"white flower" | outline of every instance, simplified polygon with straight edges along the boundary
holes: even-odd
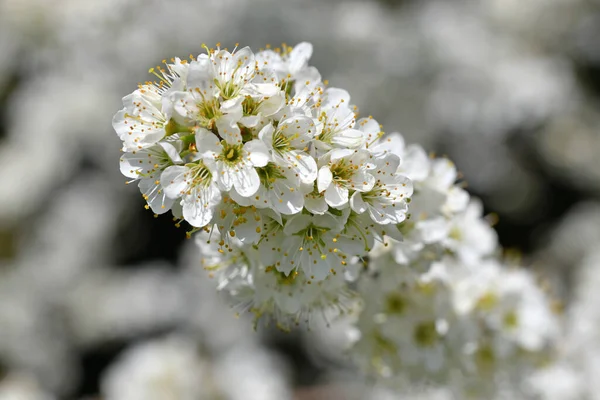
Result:
[[[332,207],[337,208],[342,208],[346,206],[349,200],[349,191],[367,192],[374,188],[376,178],[367,171],[370,155],[368,151],[364,150],[334,149],[319,160],[319,164],[326,164],[319,169],[317,183],[319,192],[324,192],[325,201]]]
[[[264,258],[263,254],[271,245],[256,248],[250,245],[246,245],[237,239],[233,239],[228,243],[210,240],[211,233],[202,232],[195,237],[202,254],[202,266],[218,279],[218,289],[229,293],[241,308],[249,309],[254,313],[257,322],[262,316],[269,316],[275,319],[278,327],[288,330],[301,322],[309,324],[315,313],[331,312],[342,313],[348,310],[355,295],[348,288],[344,280],[343,274],[331,275],[319,282],[315,282],[300,270],[287,274],[276,270],[272,264],[277,258]],[[273,233],[281,235],[281,230]]]
[[[315,282],[302,271],[295,271],[288,275],[278,271],[271,266],[264,269],[254,270],[253,279],[254,287],[254,311],[258,318],[267,310],[274,306],[275,310],[274,314],[280,328],[288,329],[302,322],[310,326],[312,318],[317,314],[321,314],[327,311],[338,314],[346,312],[351,306],[351,301],[355,296],[353,292],[348,289],[342,274],[330,275],[322,281]]]
[[[288,215],[296,214],[302,211],[304,204],[304,195],[300,189],[300,181],[294,172],[290,169],[283,168],[274,163],[268,163],[265,167],[256,168],[261,182],[259,189],[255,194],[248,197],[244,197],[240,195],[234,189],[230,193],[231,197],[240,205],[245,206],[253,205],[259,208],[268,208],[273,209],[281,214]]]
[[[358,213],[368,212],[373,221],[379,224],[399,224],[405,220],[408,210],[407,200],[412,194],[412,182],[407,178],[397,173],[398,166],[400,161],[398,157],[392,154],[386,156],[374,161],[375,168],[369,171],[376,179],[374,186],[368,191],[357,191],[351,196],[350,203],[352,210]]]
[[[265,167],[270,159],[269,151],[263,142],[259,140],[251,140],[243,144],[239,128],[236,123],[225,128],[218,133],[226,139],[221,140],[213,133],[203,128],[198,129],[196,135],[196,147],[203,153],[205,158],[212,157],[215,161],[215,172],[219,186],[222,190],[229,191],[233,187],[240,196],[246,197],[254,195],[260,188],[260,178],[255,167]]]
[[[247,47],[233,53],[223,50],[209,51],[209,54],[201,54],[189,64],[189,70],[186,78],[187,90],[174,92],[170,96],[174,104],[175,109],[184,119],[204,128],[211,130],[218,126],[220,132],[219,121],[223,116],[228,116],[228,121],[222,126],[226,126],[239,121],[245,116],[243,121],[246,126],[255,126],[261,118],[253,118],[261,114],[265,116],[274,115],[283,105],[285,100],[275,76],[268,70],[257,72],[254,56],[250,49]]]
[[[315,129],[314,121],[308,117],[299,115],[290,117],[281,121],[275,129],[271,123],[262,129],[259,134],[259,138],[263,141],[271,153],[273,161],[281,167],[291,169],[303,183],[310,183],[314,182],[317,176],[317,164],[314,158],[308,154],[309,146],[311,140],[314,135]]]
[[[216,168],[213,161],[208,158],[194,163],[187,164],[184,166],[173,166],[166,168],[161,177],[161,183],[167,196],[172,199],[181,198],[182,212],[183,218],[195,227],[202,227],[208,224],[213,218],[215,206],[221,201],[221,193],[217,186],[215,175]]]
[[[102,380],[102,387],[103,397],[109,400],[169,400],[173,399],[190,400],[212,398],[210,392],[204,384],[204,367],[198,356],[197,344],[181,338],[172,337],[140,344],[128,350],[104,376]]]
[[[448,233],[442,242],[445,247],[455,252],[460,259],[467,264],[476,262],[482,257],[489,255],[497,248],[497,234],[482,216],[483,207],[479,201],[475,200],[471,200],[471,202],[465,211],[455,216],[450,222],[448,228]]]
[[[371,145],[376,142],[382,137],[384,133],[381,129],[380,124],[370,116],[368,117],[359,119],[356,123],[355,129],[362,132],[364,141],[365,147],[371,149]],[[398,156],[402,155],[404,153],[402,151],[398,151],[394,153]]]
[[[355,113],[349,104],[350,98],[349,94],[343,89],[332,88],[328,88],[324,93],[320,101],[320,107],[316,114],[319,121],[318,130],[315,136],[315,146],[320,155],[334,148],[355,149],[361,147],[365,142],[365,137],[362,131],[354,128],[356,120]]]
[[[528,386],[532,392],[538,395],[540,399],[547,400],[576,400],[586,398],[584,394],[585,388],[589,385],[586,385],[584,374],[579,373],[573,366],[569,365],[563,361],[550,366],[535,373],[528,378]]]
[[[354,348],[353,352],[358,360],[377,360],[366,368],[374,368],[380,373],[394,376],[407,375],[417,382],[431,380],[439,373],[445,371],[449,362],[449,350],[446,346],[446,336],[452,316],[450,297],[445,274],[442,268],[433,268],[430,273],[420,275],[409,269],[388,263],[381,265],[379,277],[363,276],[359,283],[359,291],[364,297],[365,304],[359,320],[358,326],[364,334]]]
[[[336,235],[343,229],[345,221],[330,214],[316,215],[297,214],[289,219],[285,225],[279,246],[273,246],[277,261],[275,265],[278,271],[288,275],[293,271],[301,268],[311,280],[320,281],[326,278],[330,273],[339,271],[348,263],[344,260],[348,257],[340,251],[336,245],[337,240]]]
[[[271,118],[283,108],[285,104],[285,94],[281,90],[280,92],[269,97],[258,98],[254,98],[250,96],[246,96],[242,102],[242,117],[240,118],[239,123],[248,128],[256,128],[270,123]]]
[[[312,44],[306,42],[302,42],[293,47],[284,46],[282,51],[277,52],[269,49],[258,52],[255,57],[260,68],[267,66],[275,71],[280,80],[287,79],[296,80],[298,76],[308,69],[308,62],[312,55],[313,49]]]
[[[124,108],[117,113],[113,119],[113,127],[121,140],[123,141],[123,150],[128,151],[139,150],[153,145],[166,136],[166,129],[170,119],[170,114],[167,109],[163,112],[162,97],[154,85],[143,85],[131,94],[123,98],[123,102]]]
[[[430,161],[424,149],[418,145],[412,145],[406,146],[404,139],[401,134],[395,132],[386,135],[379,139],[369,143],[368,148],[374,157],[379,158],[384,157],[389,154],[397,155],[401,160],[399,167],[398,172],[408,177],[414,182],[420,182],[425,180],[428,176],[430,172]],[[374,127],[371,123],[371,133],[368,138],[374,137]]]
[[[304,194],[304,206],[306,210],[313,214],[317,215],[321,215],[328,211],[329,207],[325,200],[323,193],[319,193],[316,183],[305,184],[301,184],[301,189]]]
[[[139,188],[144,198],[148,203],[149,207],[157,214],[162,214],[170,210],[174,200],[166,195],[164,188],[160,181],[161,172],[174,164],[178,164],[183,162],[175,146],[179,147],[179,143],[160,142],[156,145],[143,149],[124,154],[120,159],[120,167],[122,174],[134,180],[139,180]]]
[[[490,260],[475,266],[457,265],[449,265],[454,271],[454,303],[458,314],[463,316],[463,325],[466,329],[471,326],[471,335],[494,334],[493,346],[490,350],[498,357],[509,357],[522,349],[533,352],[540,351],[556,339],[558,329],[548,301],[541,289],[537,287],[532,276],[524,270],[505,270],[498,262]]]
[[[257,243],[262,237],[264,225],[274,219],[279,224],[281,224],[281,216],[275,211],[268,208],[260,209],[254,206],[242,206],[231,197],[225,195],[216,212],[216,216],[214,222],[221,233],[223,239],[228,242],[230,237],[234,237],[245,243]]]

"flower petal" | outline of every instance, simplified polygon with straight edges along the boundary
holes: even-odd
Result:
[[[182,166],[170,166],[164,170],[161,176],[160,182],[164,190],[165,194],[169,197],[173,199],[180,197],[184,194],[188,187],[188,183],[186,179],[189,168]]]
[[[333,179],[333,175],[328,166],[324,166],[319,169],[318,173],[317,182],[317,188],[319,193],[320,193],[326,190],[331,186]]]
[[[325,199],[327,203],[332,207],[336,208],[340,208],[348,203],[348,189],[339,185],[331,184],[325,192]]]
[[[257,172],[251,165],[238,165],[227,169],[233,185],[238,193],[242,196],[246,197],[254,195],[258,190],[260,186],[260,180]]]
[[[364,201],[360,192],[357,191],[351,196],[350,201],[350,205],[353,211],[354,211],[359,214],[361,214],[367,210],[367,205]]]
[[[247,152],[250,162],[253,166],[260,167],[266,166],[270,160],[270,157],[268,149],[264,142],[260,140],[251,140],[244,145],[244,150]]]

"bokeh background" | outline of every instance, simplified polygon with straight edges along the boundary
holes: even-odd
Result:
[[[336,331],[283,334],[272,328],[254,332],[247,318],[237,318],[198,270],[198,255],[192,241],[185,241],[185,228],[176,229],[168,215],[154,218],[135,186],[126,186],[118,168],[120,142],[111,128],[112,115],[121,107],[121,98],[135,89],[135,83],[149,79],[148,68],[169,57],[200,53],[202,44],[248,45],[256,50],[268,44],[313,42],[313,63],[332,86],[348,89],[362,115],[373,115],[387,132],[400,131],[408,140],[455,161],[471,194],[481,197],[508,255],[533,268],[568,313],[573,301],[592,301],[581,296],[581,273],[600,266],[600,190],[600,0],[379,0],[361,1],[331,0],[0,0],[0,399],[85,399],[136,400],[121,387],[120,375],[136,381],[130,364],[152,365],[173,356],[172,364],[189,375],[187,383],[200,385],[193,399],[370,399],[376,396],[349,384],[353,373],[336,351]],[[153,346],[160,353],[144,361],[134,356]],[[194,359],[177,359],[188,352]]]

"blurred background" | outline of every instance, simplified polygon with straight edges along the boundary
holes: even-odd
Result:
[[[256,50],[269,44],[313,42],[312,63],[333,86],[347,89],[362,115],[373,115],[388,132],[399,131],[410,141],[455,161],[471,194],[482,198],[487,213],[493,213],[500,239],[509,254],[534,269],[568,310],[581,285],[581,265],[600,270],[600,257],[593,256],[600,241],[600,3],[596,0],[380,0],[358,1],[336,0],[0,0],[0,399],[152,399],[131,389],[144,368],[171,368],[173,379],[196,395],[166,394],[156,399],[372,399],[377,395],[349,385],[352,375],[335,347],[342,332],[279,333],[275,328],[253,332],[250,321],[236,317],[198,270],[198,256],[193,244],[167,215],[154,219],[135,186],[126,186],[118,168],[120,142],[111,127],[112,116],[121,106],[121,98],[150,77],[146,71],[164,58],[200,53],[202,43],[249,46]]]

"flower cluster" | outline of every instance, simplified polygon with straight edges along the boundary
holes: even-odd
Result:
[[[263,51],[210,49],[190,61],[174,59],[150,70],[160,81],[145,83],[123,99],[124,109],[117,113],[112,124],[123,142],[121,172],[138,183],[148,207],[158,214],[171,210],[176,220],[189,222],[202,255],[201,264],[217,282],[218,289],[229,294],[239,312],[252,311],[258,321],[265,315],[285,331],[318,315],[325,318],[360,311],[355,324],[361,335],[353,344],[352,356],[367,372],[396,381],[453,382],[466,394],[481,391],[507,377],[502,366],[511,363],[510,372],[517,375],[545,360],[558,331],[547,299],[527,271],[503,268],[497,258],[498,240],[478,201],[472,199],[459,183],[457,169],[449,159],[431,157],[418,145],[407,146],[399,133],[385,135],[373,117],[359,118],[346,90],[327,87],[316,68],[308,65],[313,47],[303,42],[295,47]]]
[[[518,381],[525,372],[530,371],[548,361],[559,333],[557,322],[550,303],[529,272],[523,269],[506,267],[494,256],[498,249],[497,238],[489,222],[482,217],[482,206],[455,183],[457,175],[454,165],[447,159],[429,159],[418,145],[405,148],[401,136],[390,139],[397,153],[403,156],[405,164],[419,168],[404,171],[414,182],[415,192],[411,204],[411,218],[398,227],[405,236],[401,243],[390,238],[370,252],[367,272],[358,279],[358,291],[363,300],[363,309],[356,323],[361,333],[360,339],[354,344],[352,355],[365,371],[398,383],[452,383],[451,388],[460,399],[474,394],[488,398],[497,390],[499,382]]]
[[[150,208],[158,215],[171,210],[174,216],[207,233],[207,240],[224,259],[212,263],[206,268],[226,270],[218,267],[231,262],[234,253],[252,261],[245,276],[255,290],[259,284],[286,281],[286,298],[291,286],[331,285],[340,280],[348,264],[356,257],[364,257],[385,234],[399,236],[396,225],[406,220],[409,199],[413,190],[411,180],[399,173],[400,157],[392,152],[383,151],[376,144],[383,134],[378,123],[370,117],[359,119],[346,91],[327,87],[316,68],[307,65],[313,49],[309,43],[302,43],[295,47],[262,51],[254,55],[248,47],[239,50],[209,49],[190,61],[174,59],[150,70],[159,80],[141,84],[137,90],[123,98],[124,108],[115,115],[113,125],[123,144],[121,172],[133,180],[139,180],[139,187]],[[262,312],[266,305],[256,303],[253,309]],[[292,309],[276,301],[276,308]]]

